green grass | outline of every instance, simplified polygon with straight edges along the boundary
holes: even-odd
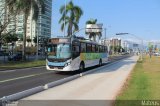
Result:
[[[0,63],[0,70],[13,69],[26,68],[35,67],[39,66],[43,66],[47,63],[46,62],[45,60],[37,60],[35,61],[22,61],[14,62]]]
[[[124,100],[139,100],[139,101],[144,100],[160,100],[160,57],[152,57],[150,60],[149,56],[145,56],[143,62],[137,62],[137,63],[130,76],[130,77],[124,86],[120,94],[117,96],[116,101],[116,106],[139,106],[135,103],[141,103],[139,102],[132,102],[130,101],[130,103]]]

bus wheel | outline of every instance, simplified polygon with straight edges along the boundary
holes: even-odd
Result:
[[[100,59],[99,62],[99,66],[102,66],[102,59]]]
[[[82,62],[81,62],[79,67],[79,71],[82,72],[84,71],[85,67],[84,63]]]

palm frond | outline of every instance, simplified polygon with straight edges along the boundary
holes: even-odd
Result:
[[[65,14],[63,13],[59,21],[59,23],[63,22],[65,18]]]
[[[61,15],[62,15],[59,21],[60,24],[61,22],[61,29],[65,30],[64,29],[64,20],[65,22],[65,23],[68,28],[67,27],[68,34],[67,34],[68,36],[72,35],[72,33],[78,30],[79,30],[79,26],[78,25],[80,18],[83,14],[83,12],[81,8],[77,6],[76,7],[72,1],[70,1],[66,6],[66,10],[65,12],[65,8],[64,4],[62,7],[61,5],[60,11]]]
[[[65,8],[64,4],[63,6],[61,6],[59,11],[60,11],[61,14],[64,14]]]
[[[73,32],[75,32],[79,30],[79,27],[77,23],[75,22],[73,22],[74,29]]]
[[[80,17],[83,15],[83,11],[82,10],[79,6],[75,6],[73,9],[75,16],[76,22],[79,22]]]
[[[62,23],[61,26],[61,31],[65,30],[64,29],[64,23]]]
[[[96,24],[97,23],[97,19],[91,19],[87,21],[86,24]]]

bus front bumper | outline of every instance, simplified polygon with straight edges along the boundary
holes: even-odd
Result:
[[[70,66],[64,67],[60,67],[62,68],[56,67],[56,66],[52,68],[47,65],[46,64],[46,68],[47,70],[58,71],[63,71],[61,72],[65,71],[63,72],[72,71],[73,71],[71,67]]]

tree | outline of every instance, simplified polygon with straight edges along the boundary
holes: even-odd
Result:
[[[122,52],[122,47],[121,46],[117,46],[117,51],[118,53]]]
[[[23,29],[24,27],[23,43],[23,53],[22,51],[23,55],[23,60],[25,60],[25,56],[26,57],[25,55],[26,45],[26,36],[27,32],[26,34],[27,21],[28,17],[32,8],[33,12],[33,20],[37,21],[38,20],[38,16],[40,15],[38,15],[41,11],[42,15],[45,11],[44,9],[45,9],[44,1],[42,0],[9,0],[10,2],[9,8],[10,7],[14,7],[14,10],[18,11],[17,12],[17,14],[23,14],[24,16],[24,24]]]
[[[154,48],[153,44],[150,42],[149,41],[148,46],[149,52],[153,52],[153,48]]]
[[[4,34],[2,38],[4,39],[2,40],[6,43],[10,43],[15,42],[18,40],[17,34]]]
[[[12,47],[12,54],[13,52],[14,43],[17,41],[18,41],[18,39],[17,34],[5,34],[7,35],[3,35],[3,39],[5,44],[6,42],[8,46],[8,43],[11,43]]]
[[[1,50],[1,46],[3,42],[2,39],[3,41],[2,35],[7,35],[11,33],[13,33],[17,30],[14,29],[8,32],[7,29],[8,26],[11,21],[14,22],[12,21],[16,21],[16,13],[15,15],[16,12],[13,8],[13,4],[12,6],[8,6],[12,3],[11,1],[13,0],[5,0],[4,3],[5,1],[5,5],[1,5],[0,14],[0,48]]]
[[[66,6],[66,7],[65,9],[65,5],[61,6],[60,11],[60,12],[62,15],[62,16],[59,21],[59,22],[61,25],[61,30],[63,31],[65,30],[64,28],[66,24],[68,26],[67,31],[67,36],[72,36],[72,35],[74,32],[79,30],[79,28],[78,24],[80,19],[83,14],[83,13],[82,9],[78,6],[73,4],[73,3],[71,0]],[[66,11],[64,10],[66,9]]]
[[[102,33],[100,32],[86,32],[87,35],[89,35],[90,41],[92,37],[94,42],[95,40],[96,42],[96,36],[100,37],[98,38],[100,39],[102,35]],[[97,23],[97,19],[91,19],[87,21],[86,24],[86,25],[89,24],[96,24]]]

